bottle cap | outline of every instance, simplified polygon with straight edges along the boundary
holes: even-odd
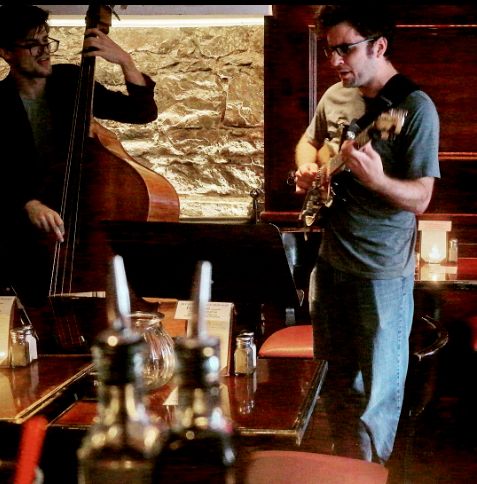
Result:
[[[178,338],[175,345],[176,361],[175,382],[181,386],[194,386],[198,387],[203,386],[207,387],[219,384],[220,370],[220,343],[218,338],[210,336],[199,338]]]
[[[98,337],[92,347],[92,352],[98,373],[98,379],[106,384],[113,385],[119,385],[141,380],[144,361],[144,354],[146,350],[146,344],[140,333],[127,329],[120,331],[115,330],[102,332]]]

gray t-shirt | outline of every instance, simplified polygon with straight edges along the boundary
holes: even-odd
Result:
[[[415,258],[416,222],[415,214],[395,207],[382,197],[366,188],[349,173],[343,173],[335,177],[339,190],[330,208],[326,209],[325,224],[319,255],[339,270],[367,278],[385,279],[411,275],[414,270]],[[408,111],[401,132],[392,140],[373,140],[373,146],[381,156],[385,173],[394,178],[405,179],[415,179],[423,177],[440,177],[438,156],[439,134],[439,119],[434,103],[423,91],[418,90],[410,94],[398,107]],[[314,117],[306,131],[310,140],[319,147],[326,139],[337,151],[340,141],[339,123],[347,124],[363,115],[366,103],[357,88],[346,88],[338,83],[329,88],[320,100]]]
[[[21,98],[29,120],[31,125],[36,147],[38,151],[40,162],[39,170],[43,170],[52,163],[52,160],[56,160],[57,155],[56,148],[58,141],[54,136],[51,111],[45,96],[42,96],[36,99],[31,99]]]

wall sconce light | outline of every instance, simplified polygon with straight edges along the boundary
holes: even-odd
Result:
[[[438,264],[446,260],[447,256],[447,235],[452,227],[452,221],[447,221],[421,220],[419,222],[418,229],[421,233],[420,244],[420,255],[421,259],[428,263]]]

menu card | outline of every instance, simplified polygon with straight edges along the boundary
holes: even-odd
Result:
[[[10,367],[9,354],[10,331],[14,318],[16,300],[16,296],[0,296],[0,367]]]
[[[222,372],[228,374],[230,368],[231,348],[231,340],[232,324],[234,311],[234,307],[233,303],[221,302],[209,302],[207,305],[207,311],[206,318],[209,335],[218,337],[220,342],[220,363]],[[181,319],[190,320],[192,316],[193,301],[178,301],[175,314],[175,319]]]

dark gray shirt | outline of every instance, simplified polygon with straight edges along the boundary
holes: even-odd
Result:
[[[326,210],[325,225],[319,255],[339,270],[367,278],[385,279],[411,275],[414,271],[416,231],[416,218],[414,213],[395,207],[380,195],[366,188],[349,173],[338,177],[339,196],[335,198],[330,208]],[[372,145],[381,156],[385,173],[389,176],[400,179],[417,179],[423,177],[440,177],[438,157],[439,133],[439,119],[434,103],[423,91],[418,90],[410,94],[398,107],[407,110],[407,115],[401,131],[393,140],[375,140]],[[306,132],[311,141],[319,146],[326,140],[337,151],[339,144],[339,123],[348,123],[364,114],[366,104],[357,88],[344,88],[340,82],[329,88],[320,100],[315,115]]]

